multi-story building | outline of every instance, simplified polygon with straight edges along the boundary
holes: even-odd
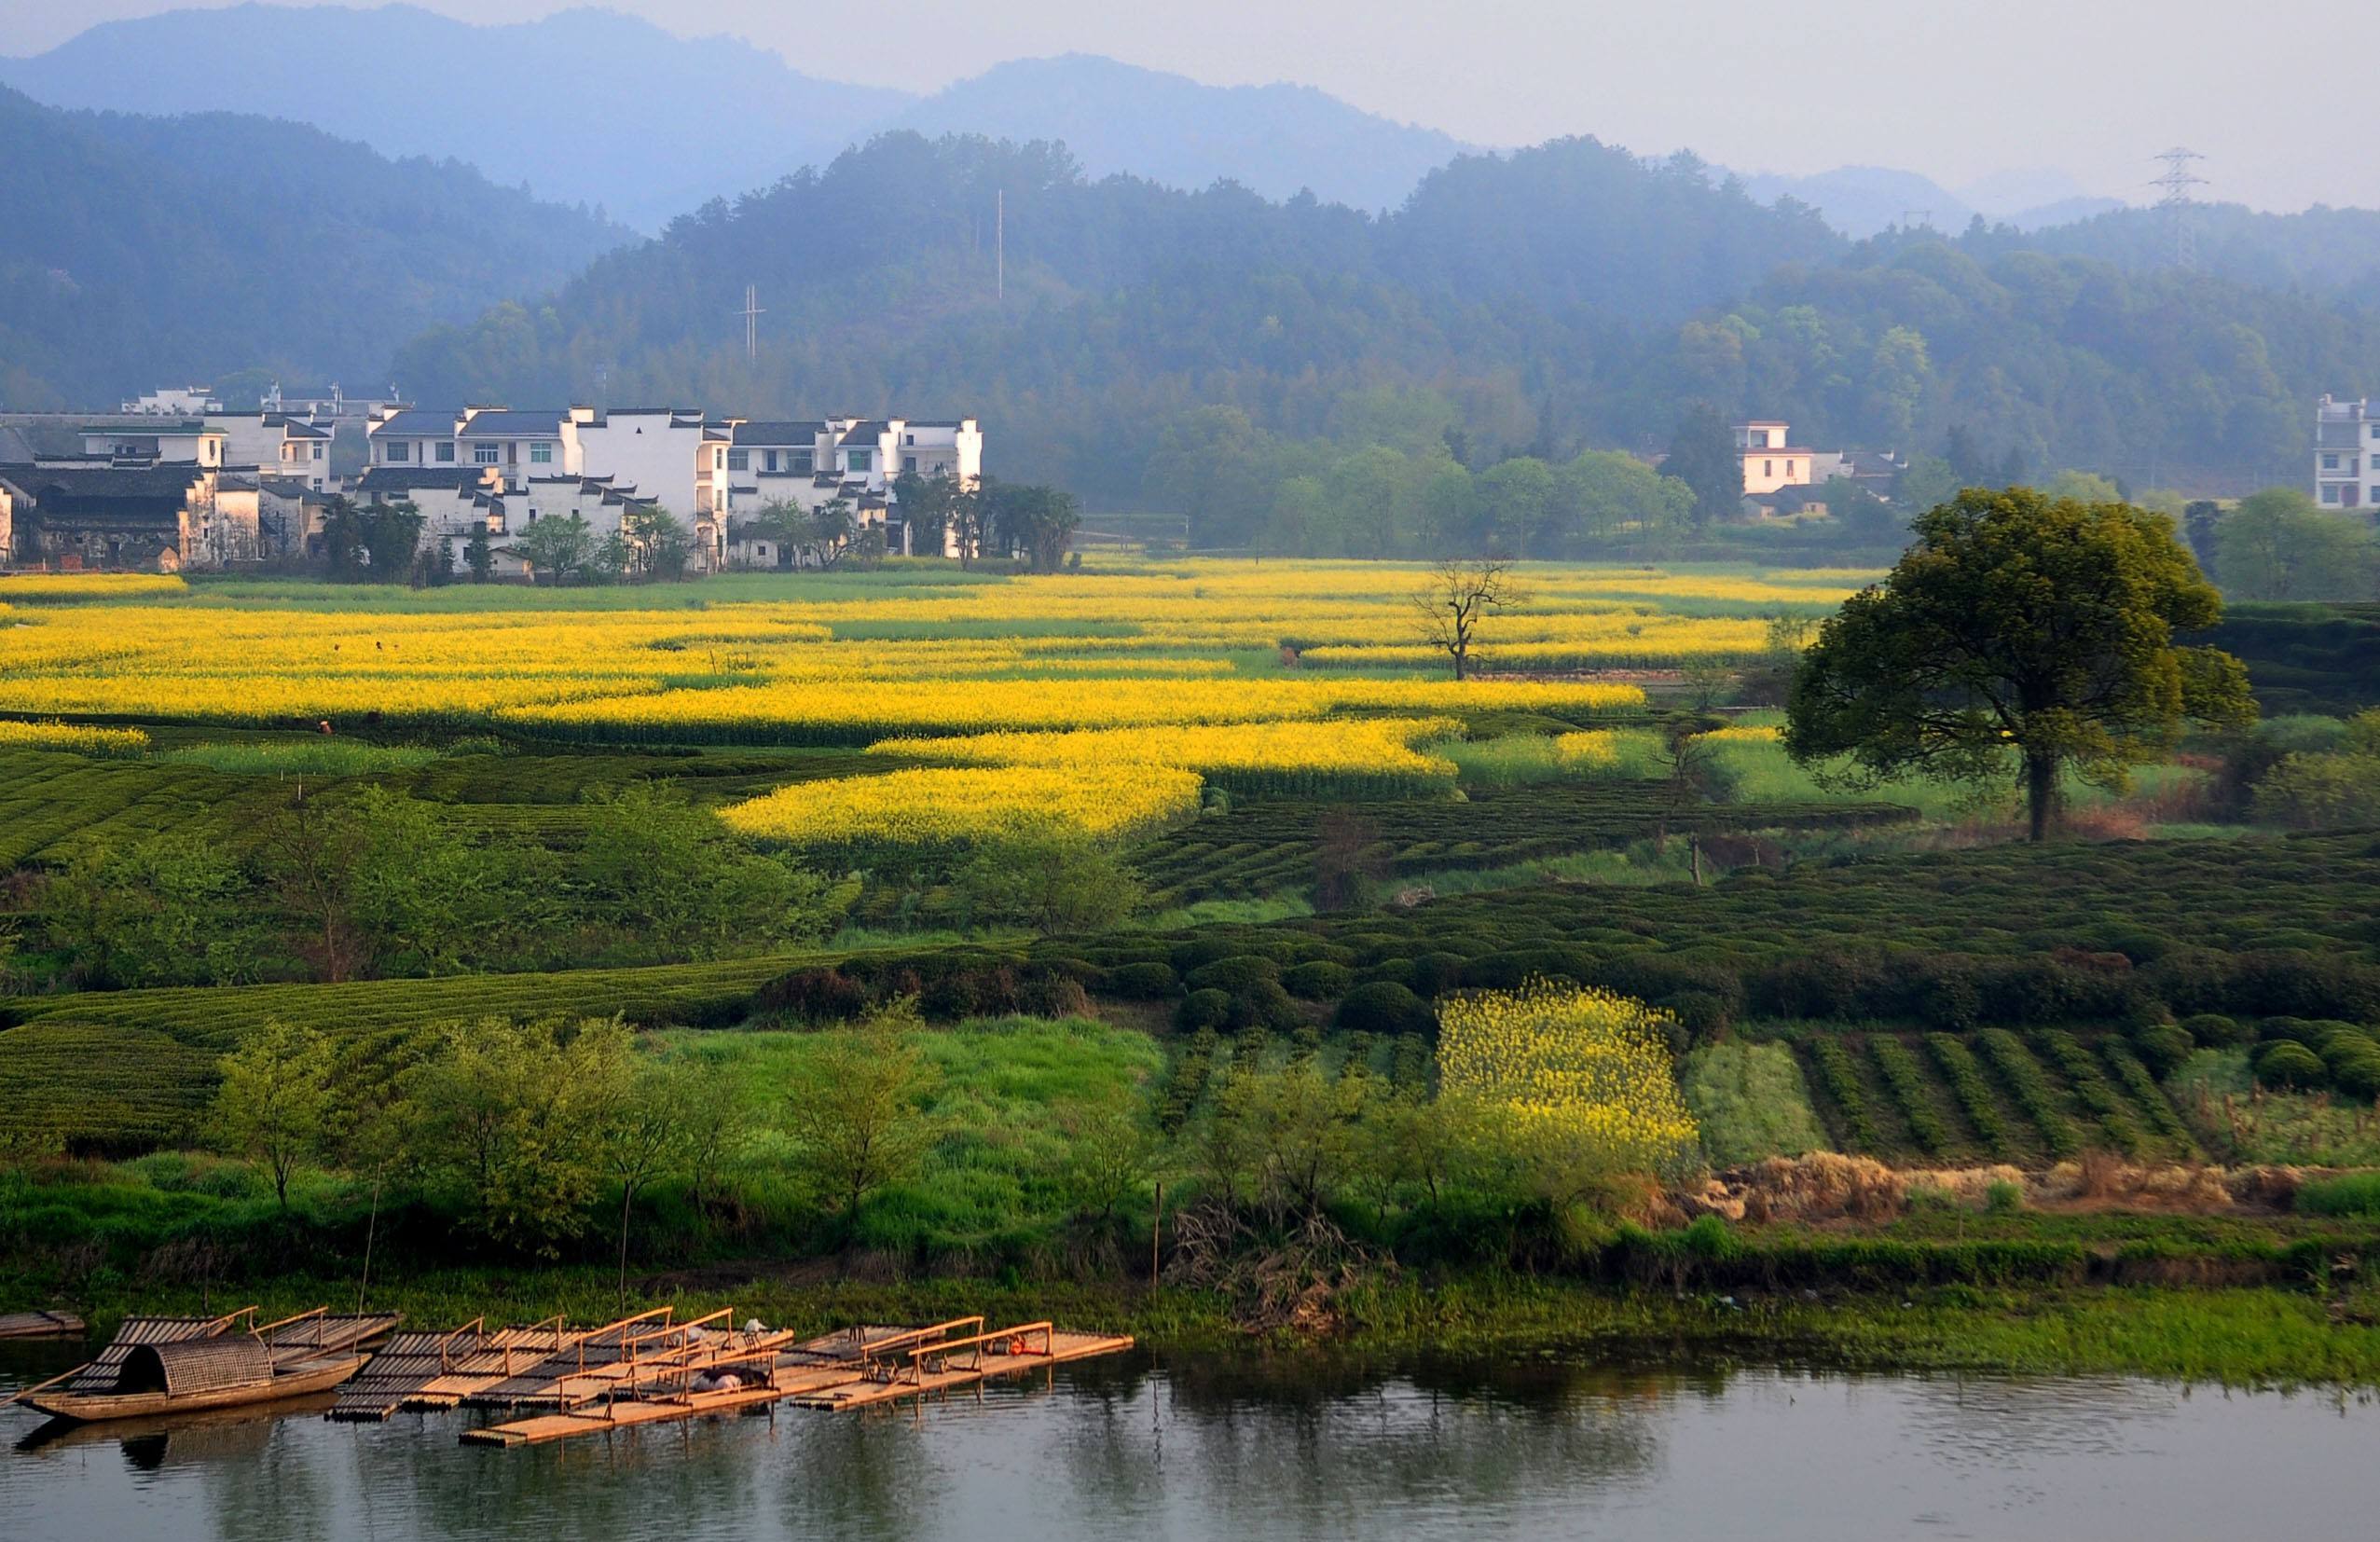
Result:
[[[2339,400],[2326,394],[2318,400],[2316,416],[2314,496],[2324,508],[2380,510],[2380,400]]]
[[[1814,480],[1814,451],[1789,444],[1789,424],[1782,420],[1754,420],[1734,425],[1733,434],[1742,469],[1742,490],[1746,496],[1765,495],[1787,487],[1809,486]]]
[[[222,459],[226,466],[252,468],[257,475],[298,480],[317,493],[331,490],[329,455],[334,431],[332,424],[276,411],[264,410],[242,413],[210,413],[204,420],[206,428],[223,435]]]
[[[223,406],[208,386],[164,387],[121,404],[120,411],[126,415],[182,417],[198,416],[222,411]]]
[[[910,553],[914,544],[900,511],[896,485],[902,475],[952,478],[970,487],[981,481],[983,435],[976,420],[918,420],[843,417],[820,420],[758,421],[728,420],[728,441],[711,450],[724,511],[745,517],[771,505],[791,505],[812,513],[830,501],[842,500],[864,524],[882,525],[889,551]]]

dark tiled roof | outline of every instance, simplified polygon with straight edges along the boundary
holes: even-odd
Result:
[[[817,420],[744,422],[734,425],[733,443],[739,446],[754,445],[773,447],[798,446],[806,447],[814,446],[818,435],[825,431],[826,424]]]
[[[557,435],[565,415],[558,410],[537,410],[481,409],[471,414],[461,432],[467,435]]]
[[[883,420],[867,420],[856,423],[845,435],[846,439],[866,438],[873,439],[890,432],[890,425]]]
[[[354,484],[358,490],[395,492],[412,489],[433,489],[460,491],[475,489],[484,481],[485,467],[412,467],[402,465],[374,465],[366,468]]]
[[[394,414],[373,432],[378,434],[404,436],[447,436],[453,434],[457,413],[422,409],[406,409]]]
[[[204,474],[190,468],[186,461],[158,466],[117,467],[102,463],[71,466],[0,464],[0,474],[37,500],[52,494],[76,497],[182,497]]]

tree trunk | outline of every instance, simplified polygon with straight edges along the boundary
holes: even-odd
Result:
[[[624,1309],[626,1300],[626,1270],[629,1219],[633,1197],[633,1186],[624,1185],[624,1193],[618,1260],[618,1297]]]
[[[2059,759],[2055,754],[2029,751],[2024,758],[2030,840],[2037,843],[2045,841],[2057,824],[2057,814]]]
[[[359,1315],[364,1312],[368,1287],[369,1272],[377,1229],[377,1210],[382,1184],[381,1175],[376,1170],[373,1183],[371,1205],[367,1227],[366,1245],[359,1285],[356,1309]]]

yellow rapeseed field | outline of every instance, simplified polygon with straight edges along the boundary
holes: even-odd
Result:
[[[865,860],[890,851],[949,850],[1038,838],[1121,840],[1150,833],[1197,812],[1201,785],[1196,774],[1168,767],[1143,764],[1121,775],[1051,765],[903,769],[881,775],[798,783],[722,810],[721,817],[733,828],[758,838]]]
[[[110,728],[50,722],[20,722],[0,720],[0,749],[18,748],[56,749],[91,756],[137,755],[145,751],[150,742],[147,733],[136,728]]]
[[[1121,777],[1133,766],[1154,764],[1188,769],[1236,791],[1355,796],[1451,793],[1457,772],[1451,761],[1414,750],[1414,745],[1460,734],[1457,720],[1439,717],[1274,722],[1031,733],[1001,732],[957,737],[886,739],[870,746],[872,751],[987,764],[1064,766],[1096,775]]]
[[[1639,1001],[1594,989],[1534,981],[1518,991],[1488,993],[1449,1000],[1440,1006],[1438,1058],[1441,1095],[1463,1102],[1512,1151],[1534,1163],[1562,1168],[1676,1175],[1699,1162],[1699,1133],[1679,1090],[1662,1029],[1664,1018]]]

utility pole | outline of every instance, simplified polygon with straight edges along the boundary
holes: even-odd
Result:
[[[757,360],[757,317],[764,311],[757,304],[757,285],[748,284],[743,308],[740,312],[745,322],[745,337],[748,360]]]
[[[2200,153],[2176,146],[2151,158],[2166,165],[2166,171],[2149,184],[2163,190],[2157,207],[2164,212],[2168,229],[2170,265],[2186,272],[2195,268],[2194,227],[2191,213],[2193,206],[2189,188],[2206,184],[2204,179],[2191,172],[2191,163],[2205,158]]]
[[[1931,228],[1933,211],[1929,209],[1913,209],[1901,211],[1901,222],[1905,229]]]
[[[996,301],[1004,301],[1004,190],[996,190]]]

